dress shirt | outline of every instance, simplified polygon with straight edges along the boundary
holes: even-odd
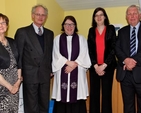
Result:
[[[136,26],[134,26],[136,29],[135,29],[135,33],[136,33],[136,53],[137,53],[137,49],[138,49],[138,30],[140,25],[140,22]],[[130,37],[132,33],[132,30],[133,30],[133,26],[130,26]],[[130,38],[131,38],[131,37]]]

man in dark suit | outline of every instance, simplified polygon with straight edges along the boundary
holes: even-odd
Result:
[[[128,7],[126,13],[126,18],[129,25],[126,26],[120,29],[118,33],[118,37],[116,45],[116,54],[118,59],[117,76],[116,76],[118,81],[120,81],[124,106],[124,113],[135,113],[141,113],[141,32],[140,13],[140,9],[139,7],[135,5],[132,5]],[[136,111],[136,104],[135,102],[137,102],[137,107],[137,112]],[[135,95],[137,99],[137,101],[136,100],[135,100]],[[134,42],[133,40],[134,38]]]
[[[18,29],[15,35],[15,39],[17,43],[19,51],[20,57],[20,62],[22,66],[23,86],[24,109],[25,113],[48,113],[49,96],[50,92],[49,93],[50,87],[50,76],[52,72],[51,66],[52,58],[52,53],[53,39],[54,35],[52,31],[43,27],[44,22],[45,23],[48,13],[48,12],[47,8],[42,5],[37,5],[32,8],[32,14],[31,14],[33,22],[31,25],[24,27]]]

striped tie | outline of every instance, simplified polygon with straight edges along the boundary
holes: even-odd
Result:
[[[132,56],[136,54],[136,35],[135,30],[136,28],[134,26],[133,28],[130,40],[130,56]]]

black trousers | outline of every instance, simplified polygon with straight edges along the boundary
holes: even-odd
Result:
[[[54,113],[87,113],[86,106],[86,101],[84,100],[79,100],[75,103],[67,103],[59,102],[55,101],[53,112]]]
[[[112,113],[112,86],[113,80],[114,70],[110,71],[111,72],[106,72],[105,75],[101,76],[97,75],[95,71],[93,70],[91,71],[90,69],[90,98],[89,113],[100,113],[100,109],[101,109],[101,113]],[[102,92],[102,99],[101,108],[100,106],[100,89]]]
[[[49,100],[50,90],[49,83],[45,83],[41,84],[37,83],[38,84],[23,84],[23,91],[24,107],[24,113],[48,113]]]
[[[135,83],[133,76],[132,71],[128,71],[126,74],[126,75],[123,81],[121,82],[120,82],[122,94],[124,106],[124,113],[141,113],[141,83],[139,84],[140,83]],[[141,76],[140,72],[139,75],[140,76]],[[136,109],[137,107],[137,111]]]

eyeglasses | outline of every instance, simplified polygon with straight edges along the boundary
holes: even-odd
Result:
[[[39,16],[44,17],[47,15],[43,14],[35,13],[33,14],[36,15],[37,17],[41,17]]]
[[[67,27],[74,27],[76,25],[73,23],[70,24],[68,23],[63,24]]]
[[[6,22],[1,22],[0,25],[6,25]]]
[[[101,15],[95,15],[95,17],[101,17],[105,15],[103,14],[99,14]]]
[[[139,14],[137,13],[127,13],[127,16],[137,16]]]

